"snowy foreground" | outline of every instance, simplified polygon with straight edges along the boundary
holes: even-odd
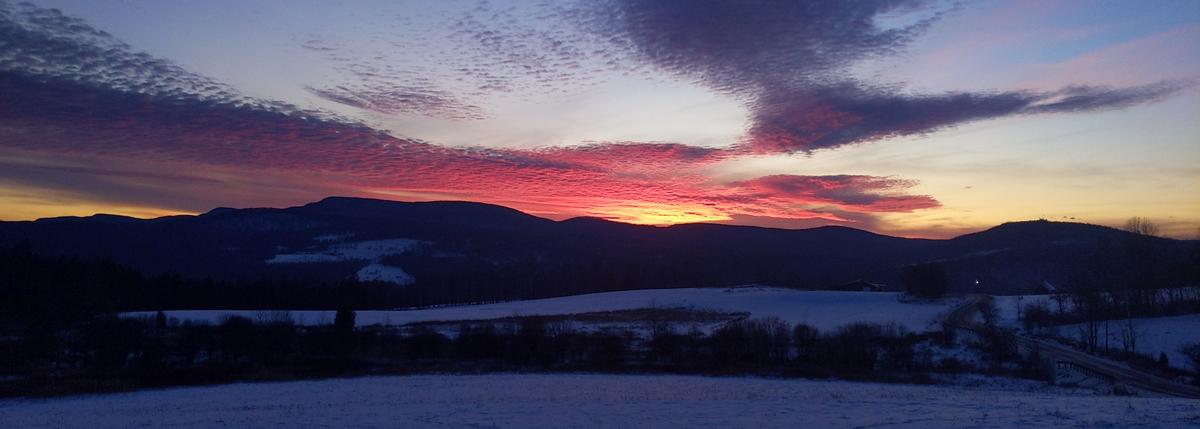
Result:
[[[533,427],[582,428],[691,428],[900,427],[923,428],[954,427],[1006,428],[1113,427],[1197,427],[1200,423],[1200,404],[1193,399],[1075,396],[1012,387],[945,387],[820,381],[680,376],[556,375],[503,374],[499,375],[379,377],[169,389],[53,399],[0,401],[0,422],[9,428],[74,427],[105,428],[144,427],[288,427],[425,428],[468,427],[528,428]]]
[[[401,325],[418,322],[497,319],[512,316],[561,315],[658,307],[681,307],[751,313],[751,317],[778,317],[792,324],[805,323],[823,330],[831,330],[853,322],[896,323],[912,331],[923,331],[936,328],[935,319],[937,315],[948,310],[954,302],[928,303],[901,303],[899,293],[819,291],[805,291],[765,287],[733,288],[714,288],[654,289],[599,293],[555,298],[414,310],[380,311],[361,311],[356,314],[359,326],[377,325]],[[252,318],[270,316],[261,312],[247,311],[206,310],[202,311],[167,311],[168,318],[218,323],[223,316],[236,314]],[[300,325],[332,324],[334,311],[291,311],[291,316]],[[126,313],[130,317],[152,317],[153,313]]]

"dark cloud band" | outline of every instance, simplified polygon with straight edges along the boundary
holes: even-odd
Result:
[[[754,153],[804,152],[893,137],[928,133],[974,121],[1017,115],[1084,112],[1124,108],[1165,98],[1188,86],[1184,83],[1164,82],[1126,88],[1070,87],[1051,92],[1006,91],[970,93],[914,94],[895,88],[869,85],[849,77],[850,66],[866,59],[895,55],[948,12],[931,2],[916,0],[813,1],[614,0],[592,3],[594,8],[582,25],[592,31],[610,35],[614,49],[631,51],[632,57],[714,89],[742,97],[752,113],[746,143]],[[888,17],[898,21],[905,24],[885,26]]]

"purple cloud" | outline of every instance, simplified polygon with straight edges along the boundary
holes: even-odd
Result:
[[[769,1],[757,0],[733,2],[717,0],[613,0],[590,3],[593,8],[583,21],[584,28],[607,35],[616,44],[632,51],[636,57],[681,76],[695,78],[714,89],[753,96],[780,86],[800,86],[828,81],[831,75],[864,58],[895,53],[940,16],[935,12],[911,24],[892,28],[878,26],[877,19],[882,15],[925,10],[930,2],[923,0],[871,0],[844,2],[826,1]]]
[[[754,114],[748,134],[749,145],[754,152],[783,152],[810,151],[894,137],[926,134],[965,123],[1008,116],[1082,112],[1117,109],[1159,100],[1178,92],[1190,84],[1177,82],[1160,82],[1153,84],[1126,88],[1074,87],[1054,92],[1011,91],[1007,92],[975,93],[962,92],[931,95],[899,94],[886,89],[869,89],[850,84],[833,87],[806,88],[793,91],[781,89],[761,96],[751,107]]]
[[[752,1],[730,2],[715,0],[682,1],[614,0],[593,3],[593,10],[580,20],[585,29],[609,35],[615,49],[631,52],[631,56],[682,77],[742,98],[752,113],[746,144],[754,152],[803,152],[893,137],[928,133],[974,121],[1017,115],[1084,112],[1123,108],[1164,99],[1189,85],[1177,82],[1162,82],[1126,88],[1072,87],[1050,92],[1009,91],[914,94],[892,87],[869,85],[849,77],[851,66],[866,59],[894,55],[947,13],[931,2],[914,0],[820,1]],[[884,26],[885,17],[906,16],[905,25]]]
[[[327,100],[354,107],[385,114],[414,114],[458,120],[476,120],[485,118],[480,107],[459,101],[447,92],[429,88],[409,87],[389,82],[366,82],[358,84],[341,85],[324,88],[307,88],[311,93]]]

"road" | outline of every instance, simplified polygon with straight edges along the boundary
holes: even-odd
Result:
[[[1138,389],[1167,395],[1187,398],[1200,399],[1200,388],[1171,381],[1149,373],[1129,368],[1125,365],[1053,342],[1027,336],[1018,332],[1014,337],[1018,345],[1028,350],[1038,350],[1039,354],[1053,360],[1055,367],[1073,366],[1104,377],[1114,382]],[[943,325],[978,333],[984,329],[983,325],[973,321],[972,315],[993,298],[989,295],[968,295],[962,304],[946,314],[942,319]]]

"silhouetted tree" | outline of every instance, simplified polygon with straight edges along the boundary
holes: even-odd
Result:
[[[248,318],[240,316],[227,316],[217,328],[217,344],[220,350],[222,358],[228,360],[236,360],[245,357],[254,345],[255,329],[254,323]]]
[[[1158,236],[1160,231],[1159,227],[1154,223],[1145,218],[1135,216],[1127,220],[1124,226],[1124,230],[1132,233],[1147,236]]]
[[[903,275],[903,282],[908,293],[912,295],[928,299],[939,298],[948,291],[949,285],[944,264],[936,262],[911,265],[905,268]]]
[[[155,313],[155,327],[159,332],[164,331],[167,327],[167,317],[163,311],[160,310]]]
[[[647,355],[647,360],[650,365],[670,365],[677,364],[682,358],[682,354],[683,338],[676,333],[671,323],[653,323],[650,332],[649,349]]]
[[[347,335],[352,333],[356,324],[356,314],[354,310],[348,307],[343,306],[336,311],[334,325],[335,331],[342,335]]]
[[[816,328],[806,324],[800,323],[793,327],[792,340],[797,352],[797,360],[801,362],[808,362],[812,359],[817,344],[820,338],[820,333]]]
[[[1190,362],[1194,370],[1200,372],[1200,342],[1194,343],[1186,344],[1178,349]]]
[[[1032,331],[1044,327],[1052,325],[1054,321],[1054,316],[1050,308],[1044,302],[1034,302],[1025,306],[1024,311],[1024,315],[1022,322],[1027,331]]]

